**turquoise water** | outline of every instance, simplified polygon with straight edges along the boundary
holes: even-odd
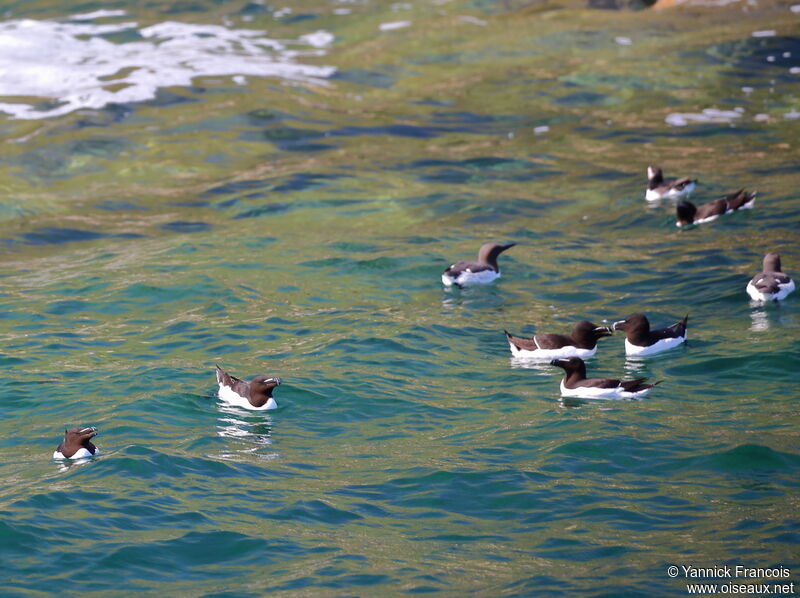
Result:
[[[800,582],[798,387],[800,318],[796,293],[779,305],[753,306],[743,290],[767,251],[780,251],[786,271],[798,278],[800,204],[797,188],[800,43],[791,2],[602,10],[579,3],[473,2],[376,4],[315,1],[280,5],[237,3],[6,4],[4,33],[14,19],[111,27],[106,31],[70,29],[64,48],[97,37],[131,52],[111,82],[149,65],[163,78],[151,97],[65,111],[64,96],[7,92],[8,116],[0,116],[5,152],[0,171],[0,362],[6,367],[0,386],[0,523],[1,595],[182,596],[385,596],[419,594],[502,596],[685,596],[688,578],[669,578],[668,566],[787,567],[790,582]],[[639,362],[625,360],[622,335],[602,340],[589,375],[647,376],[664,382],[638,402],[561,400],[558,369],[513,362],[502,333],[567,332],[579,318],[606,323],[642,310],[660,327],[690,313],[688,346]],[[699,204],[741,187],[760,191],[754,208],[687,231],[675,229],[672,204],[644,205],[645,169],[651,163],[701,180],[692,200]],[[194,64],[226,64],[185,84],[167,76],[193,56],[154,66],[147,28],[169,22],[220,25],[188,34],[214,46]],[[213,369],[216,362],[236,376],[279,375],[275,412],[245,412],[218,403]],[[504,275],[491,287],[444,291],[439,274],[456,259],[472,258],[484,241],[517,242],[500,260]],[[66,426],[97,425],[100,456],[85,464],[58,464],[50,458]],[[286,44],[274,58],[293,67],[267,76],[254,75],[246,37],[212,45],[241,28]],[[39,48],[15,65],[30,78]],[[119,87],[145,93],[143,82],[132,79]],[[185,39],[162,29],[159,44]]]

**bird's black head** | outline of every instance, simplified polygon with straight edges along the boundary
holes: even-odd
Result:
[[[65,429],[64,439],[57,449],[65,458],[70,458],[77,452],[83,448],[87,450],[91,454],[95,454],[97,448],[92,444],[91,439],[99,433],[95,427],[86,427],[82,428]]]
[[[583,360],[578,357],[565,358],[555,359],[550,362],[551,365],[564,369],[569,374],[575,371],[585,370],[585,365]]]
[[[769,252],[771,253],[766,254],[763,260],[763,272],[781,272],[781,263],[780,254],[773,252]]]
[[[87,427],[85,428],[74,428],[70,430],[65,429],[64,442],[70,444],[75,443],[83,446],[99,433],[96,427]]]
[[[649,188],[653,189],[664,182],[662,168],[652,165],[648,166],[647,173],[649,184]]]
[[[630,315],[623,320],[614,322],[612,326],[613,330],[621,330],[625,331],[629,330],[642,328],[649,332],[650,325],[647,317],[642,313],[637,312]]]
[[[591,322],[585,320],[577,323],[573,330],[573,337],[577,338],[582,337],[592,338],[596,340],[603,337],[611,336],[613,332],[612,328],[605,326],[598,326]]]
[[[676,206],[677,222],[678,226],[686,226],[693,224],[697,210],[696,206],[687,200],[680,200]]]
[[[256,392],[267,393],[271,392],[276,387],[281,384],[281,379],[277,377],[271,377],[263,375],[259,375],[252,379],[250,383],[251,385],[251,389]]]
[[[497,270],[497,259],[500,254],[515,245],[517,243],[512,243],[504,245],[493,243],[486,243],[479,249],[478,261],[492,266]]]

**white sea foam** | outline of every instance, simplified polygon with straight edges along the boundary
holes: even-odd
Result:
[[[379,27],[380,31],[389,31],[407,27],[411,26],[412,23],[409,21],[398,21],[394,22],[389,22],[380,24]]]
[[[731,123],[742,116],[742,111],[738,110],[720,110],[711,108],[707,108],[700,113],[671,113],[665,119],[666,123],[673,126],[686,126],[691,123]]]
[[[472,24],[479,26],[487,26],[488,22],[482,19],[469,15],[462,15],[458,17],[459,21]]]
[[[332,34],[326,31],[321,30],[310,34],[301,35],[299,38],[300,41],[316,48],[324,48],[331,44],[335,38]]]
[[[274,77],[288,80],[321,84],[335,72],[335,67],[306,65],[296,61],[299,57],[324,55],[324,50],[334,39],[330,33],[322,31],[304,35],[296,40],[281,41],[267,38],[262,31],[230,28],[218,25],[166,22],[139,29],[136,22],[105,24],[31,20],[24,19],[0,22],[0,95],[8,101],[0,103],[0,111],[20,119],[36,119],[61,115],[83,108],[101,108],[111,103],[138,102],[153,99],[159,87],[191,85],[193,78],[205,76]],[[103,35],[136,33],[137,41],[115,43],[105,39]],[[121,11],[102,11],[70,17],[74,20],[122,15]],[[42,99],[39,105],[29,103],[32,97]]]
[[[100,18],[104,18],[121,16],[125,16],[126,12],[123,10],[111,10],[101,9],[88,13],[84,13],[73,15],[67,18],[70,20],[92,20]]]

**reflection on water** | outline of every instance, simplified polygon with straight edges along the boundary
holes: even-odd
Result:
[[[663,209],[668,212],[674,214],[679,200],[676,198],[662,198],[664,197],[652,200],[645,200],[644,205],[649,209]],[[690,194],[684,198],[692,201],[692,194]]]
[[[551,375],[555,372],[561,372],[561,369],[550,365],[551,358],[541,359],[520,357],[516,356],[510,356],[509,361],[512,369],[520,369],[533,370],[543,374]]]
[[[648,367],[648,361],[658,356],[659,354],[652,356],[626,356],[623,368],[624,373],[619,375],[623,377],[641,377],[650,371]],[[608,377],[612,377],[610,374]]]
[[[53,460],[57,467],[57,471],[60,473],[65,473],[69,471],[73,468],[82,466],[94,461],[98,456],[91,456],[75,459]]]
[[[784,309],[780,302],[775,301],[765,302],[750,300],[750,316],[751,320],[750,331],[757,332],[767,331],[771,328],[784,329],[795,327],[795,319],[791,311]]]
[[[566,409],[574,409],[579,408],[590,402],[585,399],[574,397],[565,397],[561,396],[559,400],[559,405]]]
[[[456,287],[443,287],[442,308],[448,312],[456,310],[467,309],[473,310],[476,309],[497,308],[502,306],[508,301],[509,297],[505,292],[501,291],[497,285],[501,283],[494,283],[490,285],[477,285],[467,286],[460,289]]]
[[[639,401],[645,397],[626,398],[616,397],[594,397],[590,398],[572,397],[567,397],[561,396],[558,404],[566,409],[574,409],[583,407],[589,405],[598,405],[600,409],[607,409],[609,408],[602,405]]]
[[[769,315],[766,310],[758,309],[762,306],[762,302],[752,301],[751,299],[750,304],[753,309],[750,314],[752,323],[751,322],[750,330],[755,332],[768,330],[770,327]]]
[[[260,412],[258,416],[248,416],[248,412],[225,404],[218,404],[220,414],[217,424],[218,436],[232,438],[247,438],[258,444],[265,445],[271,445],[272,423],[272,418],[269,414]]]
[[[269,459],[278,458],[278,453],[270,453],[266,454],[259,452],[272,444],[272,435],[273,421],[272,416],[264,412],[260,412],[256,416],[244,410],[222,403],[218,403],[219,414],[216,425],[217,431],[217,436],[243,442],[237,444],[239,448],[222,452],[219,456],[224,459],[236,460],[242,453],[257,454],[260,458]]]

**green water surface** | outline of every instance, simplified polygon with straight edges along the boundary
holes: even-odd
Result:
[[[270,38],[289,40],[323,29],[336,37],[322,55],[297,60],[337,68],[333,77],[312,84],[249,76],[244,86],[220,75],[161,90],[155,99],[30,121],[0,116],[3,156],[0,166],[0,472],[0,596],[185,596],[685,596],[690,578],[668,576],[668,566],[785,567],[799,584],[798,293],[778,305],[751,305],[743,288],[767,251],[780,251],[786,272],[798,278],[800,14],[789,2],[740,2],[604,9],[573,1],[315,2],[280,4],[235,2],[0,3],[5,19],[57,19],[102,8],[127,11],[112,21],[209,23],[265,31]],[[648,376],[663,383],[639,401],[570,401],[559,398],[560,369],[512,361],[503,333],[568,332],[580,318],[606,324],[641,310],[659,327],[690,313],[688,346],[640,362],[626,361],[621,334],[602,341],[589,375]],[[672,203],[645,205],[647,165],[701,180],[692,200],[700,204],[742,187],[759,190],[755,208],[693,229],[676,230]],[[263,414],[226,407],[215,398],[214,363],[241,377],[279,375],[278,410]],[[444,291],[439,276],[455,259],[472,258],[484,241],[518,243],[501,257],[502,277],[489,287]],[[59,465],[50,458],[66,426],[97,425],[100,456],[86,464]],[[401,21],[410,25],[382,31],[379,25]]]

